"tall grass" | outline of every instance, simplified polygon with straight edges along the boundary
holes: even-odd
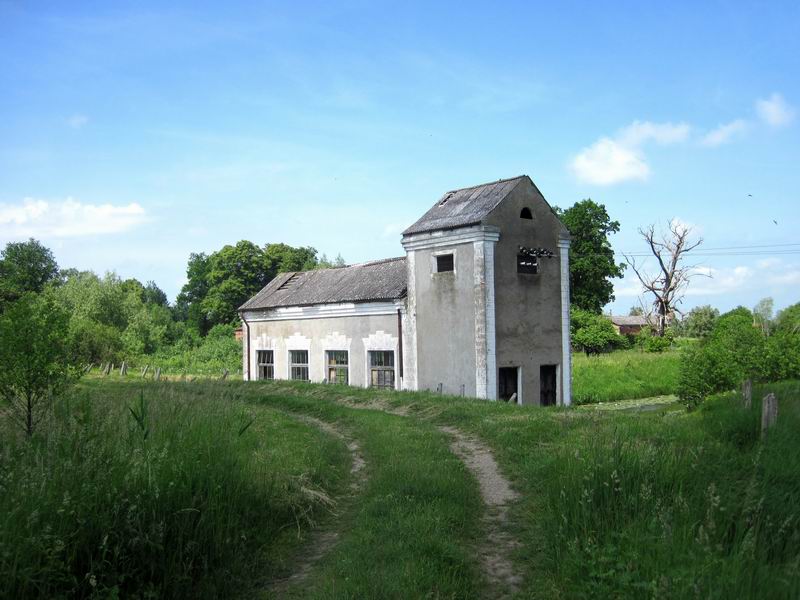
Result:
[[[305,492],[309,488],[335,485],[333,464],[345,465],[348,456],[340,443],[265,409],[257,411],[235,399],[225,387],[207,383],[201,386],[159,384],[116,386],[107,384],[82,388],[56,405],[52,420],[29,442],[12,429],[0,430],[0,596],[12,598],[75,597],[220,597],[249,584],[253,574],[267,574],[274,568],[287,534],[318,508],[318,495]]]
[[[697,414],[658,417],[616,416],[611,427],[607,420],[570,436],[556,452],[556,461],[548,471],[547,508],[543,522],[550,563],[557,573],[558,587],[568,596],[616,597],[795,598],[800,594],[800,451],[796,437],[800,427],[800,385],[783,383],[777,390],[781,405],[781,422],[762,444],[759,440],[760,405],[746,411],[734,395],[714,398]]]
[[[676,394],[678,388],[680,351],[671,351],[660,353],[647,353],[636,350],[625,350],[589,357],[577,353],[573,354],[573,401],[577,404],[582,404]]]
[[[715,397],[692,413],[678,407],[663,413],[623,413],[616,411],[575,411],[521,407],[422,393],[389,393],[310,386],[296,392],[302,396],[313,394],[319,402],[341,400],[404,408],[418,419],[453,424],[480,437],[493,447],[501,467],[522,494],[521,501],[512,511],[513,527],[523,545],[514,558],[527,568],[523,596],[550,598],[800,598],[800,400],[800,383],[787,382],[754,389],[754,399],[774,390],[780,401],[778,423],[763,443],[760,439],[760,402],[747,411],[736,394]],[[331,573],[331,587],[340,584]]]

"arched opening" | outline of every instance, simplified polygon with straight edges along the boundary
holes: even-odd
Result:
[[[524,207],[521,212],[520,214],[520,218],[522,219],[533,220],[532,214],[530,208],[526,207]]]

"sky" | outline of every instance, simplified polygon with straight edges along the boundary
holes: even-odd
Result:
[[[617,254],[646,252],[638,228],[678,222],[703,241],[690,263],[697,266],[681,308],[710,303],[723,311],[770,296],[778,309],[800,300],[800,2],[577,2],[517,3],[311,2],[279,3],[49,2],[0,0],[0,246],[33,236],[53,250],[59,265],[155,281],[173,300],[183,284],[190,252],[211,252],[240,240],[308,246],[351,263],[403,255],[400,234],[448,190],[523,174],[530,175],[551,205],[567,207],[587,197],[604,205],[622,229],[611,240]],[[623,314],[637,304],[641,291],[629,268],[607,310]]]

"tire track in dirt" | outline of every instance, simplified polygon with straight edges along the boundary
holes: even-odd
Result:
[[[460,458],[479,483],[481,496],[487,508],[482,520],[486,536],[479,548],[479,559],[485,575],[490,584],[490,593],[492,598],[501,598],[508,597],[518,592],[522,583],[522,579],[509,556],[522,544],[507,532],[509,504],[519,497],[501,472],[490,449],[478,440],[453,427],[447,426],[438,426],[439,430],[451,438],[450,450]]]
[[[490,587],[489,594],[490,598],[508,598],[519,592],[524,580],[511,559],[511,554],[523,545],[508,531],[508,506],[520,497],[502,474],[490,448],[477,439],[454,427],[439,425],[438,430],[451,438],[450,451],[461,460],[478,482],[482,499],[487,508],[481,520],[486,536],[478,549],[481,567]],[[436,411],[411,415],[409,406],[394,407],[384,400],[375,400],[365,403],[359,403],[343,400],[338,403],[353,409],[376,410],[402,417],[428,421],[436,417]]]
[[[312,531],[310,538],[303,546],[297,558],[294,572],[288,577],[271,582],[266,590],[275,597],[282,597],[288,589],[306,580],[317,562],[330,552],[339,540],[340,534],[333,523],[323,528],[317,528]],[[352,478],[346,498],[351,498],[357,495],[364,485],[366,478],[365,468],[366,464],[359,443],[340,429],[332,424],[310,416],[286,412],[288,416],[311,425],[331,436],[342,440],[350,453],[352,462],[350,472]]]

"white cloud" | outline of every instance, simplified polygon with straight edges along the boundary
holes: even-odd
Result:
[[[694,270],[695,274],[706,276],[693,279],[686,291],[686,296],[714,295],[727,294],[744,288],[750,285],[755,272],[751,267],[742,265],[730,268],[699,267]]]
[[[734,138],[746,132],[749,127],[749,123],[742,119],[737,119],[728,123],[719,125],[719,126],[705,135],[701,140],[701,144],[710,147],[715,147],[730,142]]]
[[[685,123],[674,124],[669,122],[665,123],[654,123],[647,121],[634,121],[632,124],[622,129],[618,134],[617,138],[621,144],[630,147],[637,147],[648,141],[653,141],[659,144],[664,145],[681,142],[686,140],[690,132],[690,126]]]
[[[776,285],[796,285],[800,284],[800,269],[794,269],[796,270],[785,271],[779,274],[773,274],[767,277],[768,283]]]
[[[146,221],[146,213],[143,207],[136,202],[125,205],[99,204],[84,204],[71,198],[60,201],[27,198],[20,204],[0,204],[0,237],[22,238],[27,237],[47,238],[70,237],[118,233],[128,230]]]
[[[650,169],[645,158],[642,147],[645,143],[652,142],[662,145],[678,143],[686,140],[690,132],[690,126],[684,123],[658,123],[634,121],[632,124],[620,130],[614,138],[603,137],[590,146],[585,148],[572,159],[570,166],[579,181],[597,185],[607,185],[636,180],[643,181],[649,179]]]
[[[779,93],[773,93],[769,98],[756,100],[756,111],[760,119],[772,127],[781,127],[790,124],[794,119],[795,115],[795,111],[785,100]]]
[[[634,277],[627,277],[619,282],[614,282],[614,294],[616,298],[625,297],[638,297],[644,293],[644,289],[638,279]]]
[[[67,124],[72,128],[76,129],[80,129],[88,123],[89,119],[87,116],[80,114],[74,114],[67,119]]]
[[[574,173],[580,181],[597,185],[609,185],[631,180],[647,180],[650,170],[640,153],[621,144],[609,138],[603,138],[583,150],[573,159],[571,166]]]
[[[778,258],[771,257],[766,259],[759,260],[756,264],[759,269],[769,269],[778,266],[782,264],[782,260]]]

